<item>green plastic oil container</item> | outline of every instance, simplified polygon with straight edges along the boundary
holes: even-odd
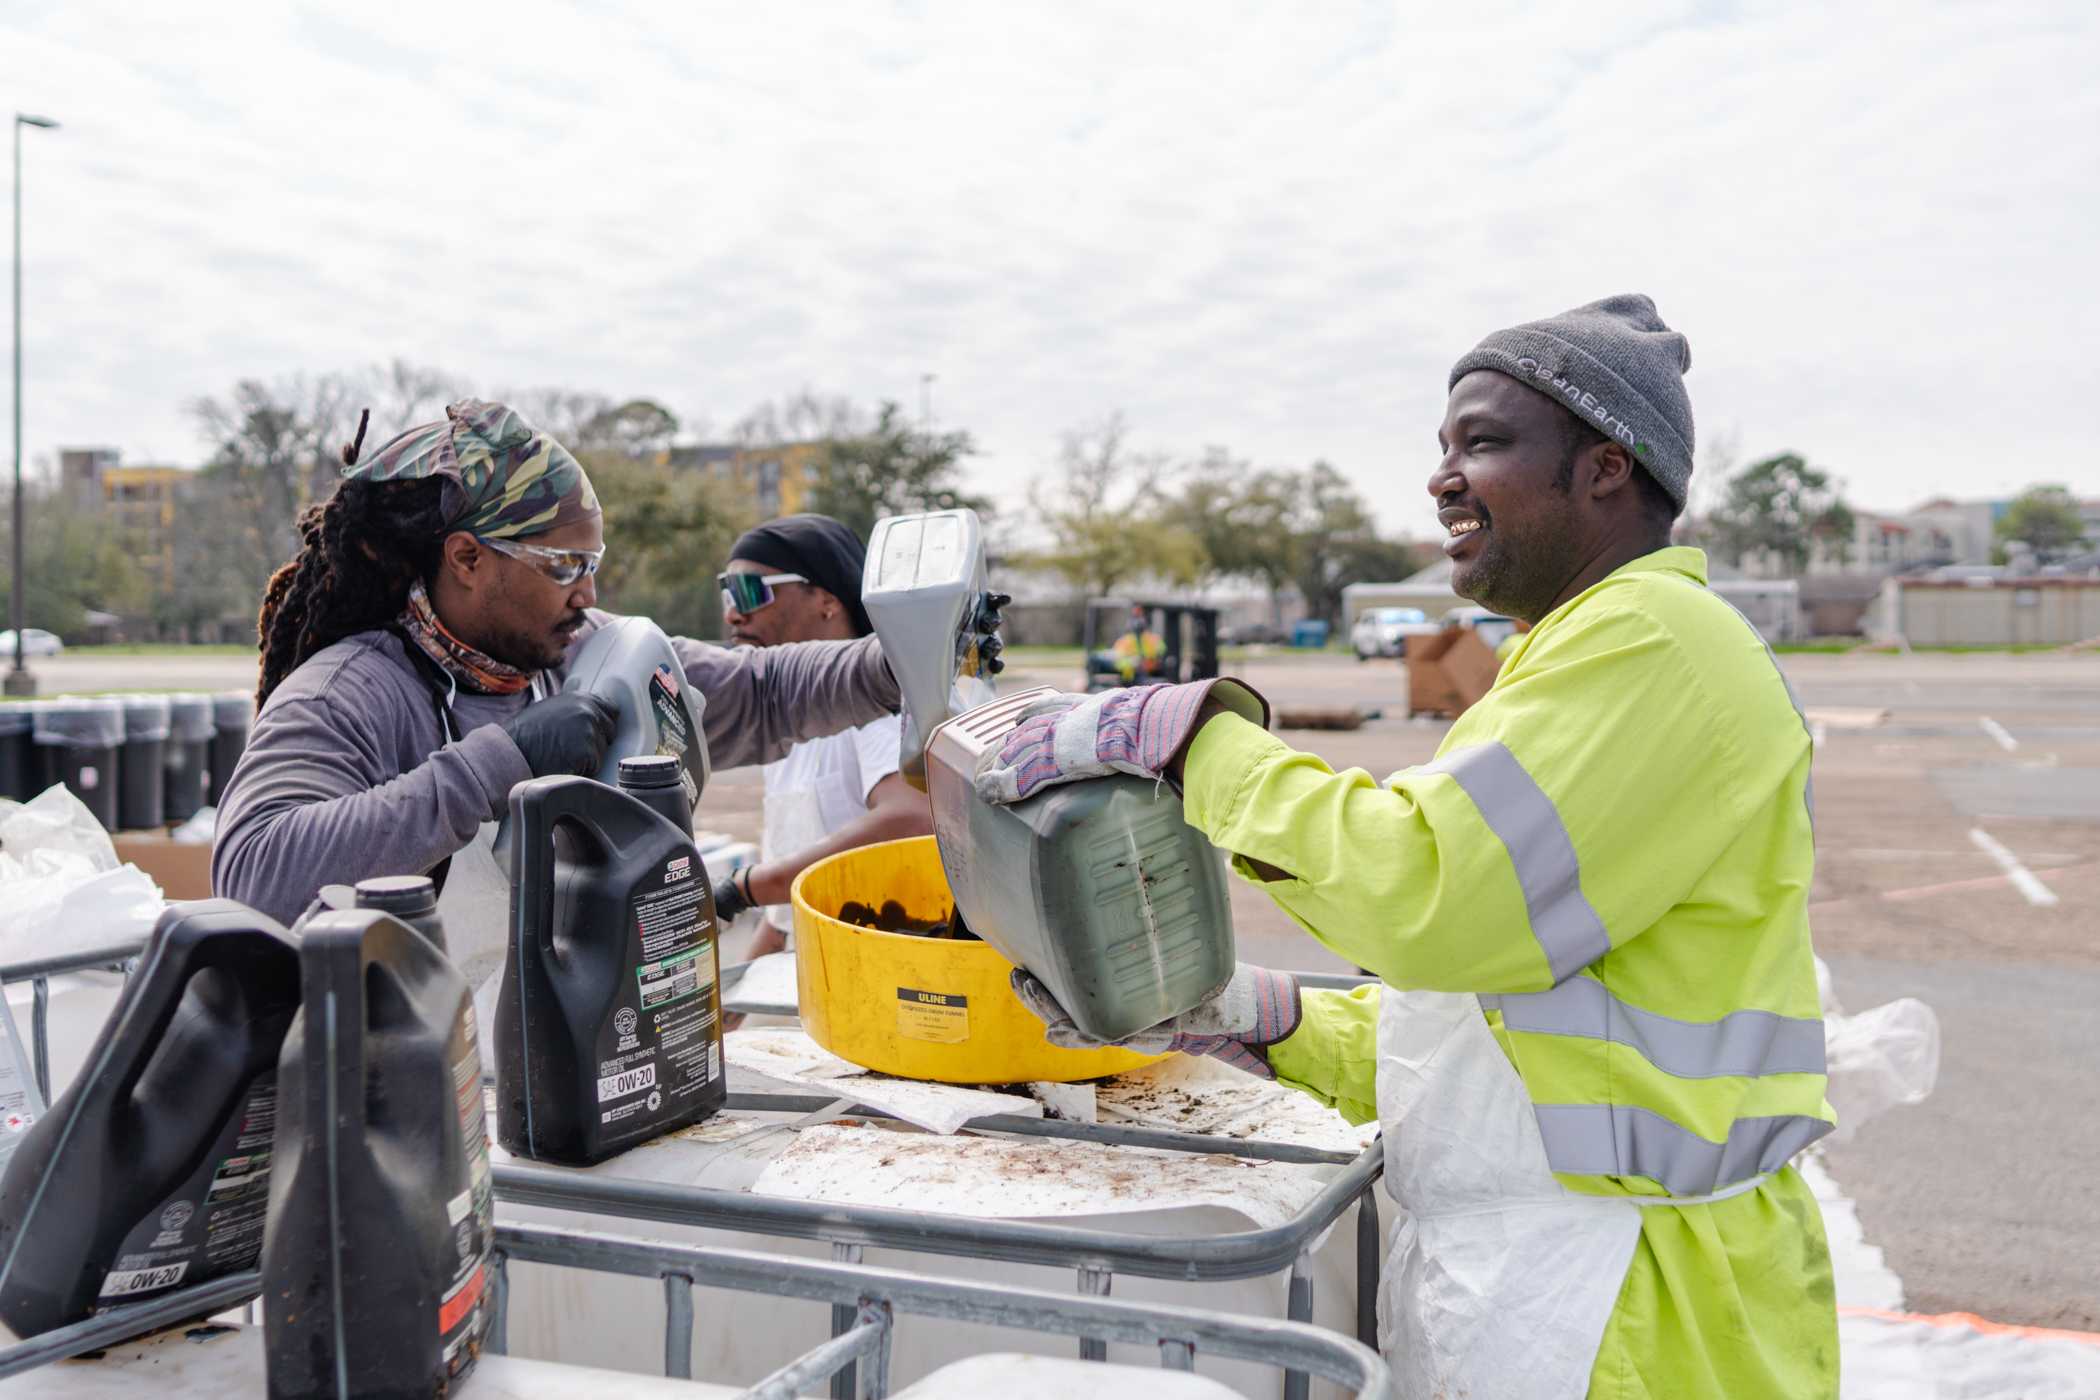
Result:
[[[1235,950],[1223,856],[1185,820],[1179,795],[1164,784],[1119,774],[1050,788],[1008,808],[984,803],[970,783],[980,756],[1000,745],[1030,702],[1055,692],[1045,688],[1004,697],[947,722],[933,732],[927,767],[937,841],[952,894],[969,927],[1004,956],[1037,976],[1069,1011],[1077,1028],[1104,1041],[1117,1040],[1182,1013],[1224,985],[1234,968]]]

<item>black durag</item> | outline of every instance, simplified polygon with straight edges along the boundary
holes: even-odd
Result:
[[[862,603],[861,589],[866,545],[849,527],[834,518],[817,514],[796,514],[772,520],[751,529],[738,539],[729,557],[759,563],[774,570],[799,574],[837,598],[846,609],[856,637],[869,635],[874,630]]]

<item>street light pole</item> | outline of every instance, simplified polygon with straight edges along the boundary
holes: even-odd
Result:
[[[59,124],[50,119],[17,113],[14,118],[13,375],[13,487],[11,521],[12,544],[11,615],[14,642],[12,667],[4,682],[5,695],[35,695],[37,683],[25,666],[24,517],[22,470],[23,441],[22,376],[21,178],[23,126],[53,129]]]
[[[922,433],[930,431],[931,413],[931,386],[938,376],[930,372],[922,372],[920,377],[921,399],[921,427]]]

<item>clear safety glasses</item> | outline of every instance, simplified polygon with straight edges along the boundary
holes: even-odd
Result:
[[[501,554],[527,564],[558,585],[568,587],[597,572],[605,554],[605,549],[558,549],[484,537],[476,537],[483,544]]]
[[[804,576],[793,573],[781,573],[762,575],[747,573],[722,573],[717,576],[725,610],[745,615],[751,614],[775,601],[775,585],[787,583],[808,583]]]

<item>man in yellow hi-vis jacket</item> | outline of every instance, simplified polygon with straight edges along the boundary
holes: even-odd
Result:
[[[1813,871],[1809,740],[1787,684],[1757,632],[1706,586],[1704,555],[1668,544],[1693,463],[1686,346],[1645,297],[1620,296],[1488,337],[1453,368],[1432,492],[1460,595],[1530,623],[1488,695],[1454,724],[1434,761],[1379,782],[1360,770],[1338,773],[1265,732],[1266,703],[1233,680],[1059,699],[1023,725],[977,777],[988,798],[1019,801],[1044,784],[1126,770],[1180,783],[1187,816],[1319,941],[1382,979],[1349,994],[1299,988],[1290,975],[1244,965],[1215,997],[1136,1043],[1217,1055],[1384,1124],[1388,1188],[1404,1210],[1382,1300],[1382,1340],[1409,1397],[1835,1397],[1838,1363],[1832,1275],[1818,1207],[1789,1159],[1833,1126],[1805,906]],[[1082,1039],[1038,982],[1017,973],[1017,988],[1063,1044]]]

